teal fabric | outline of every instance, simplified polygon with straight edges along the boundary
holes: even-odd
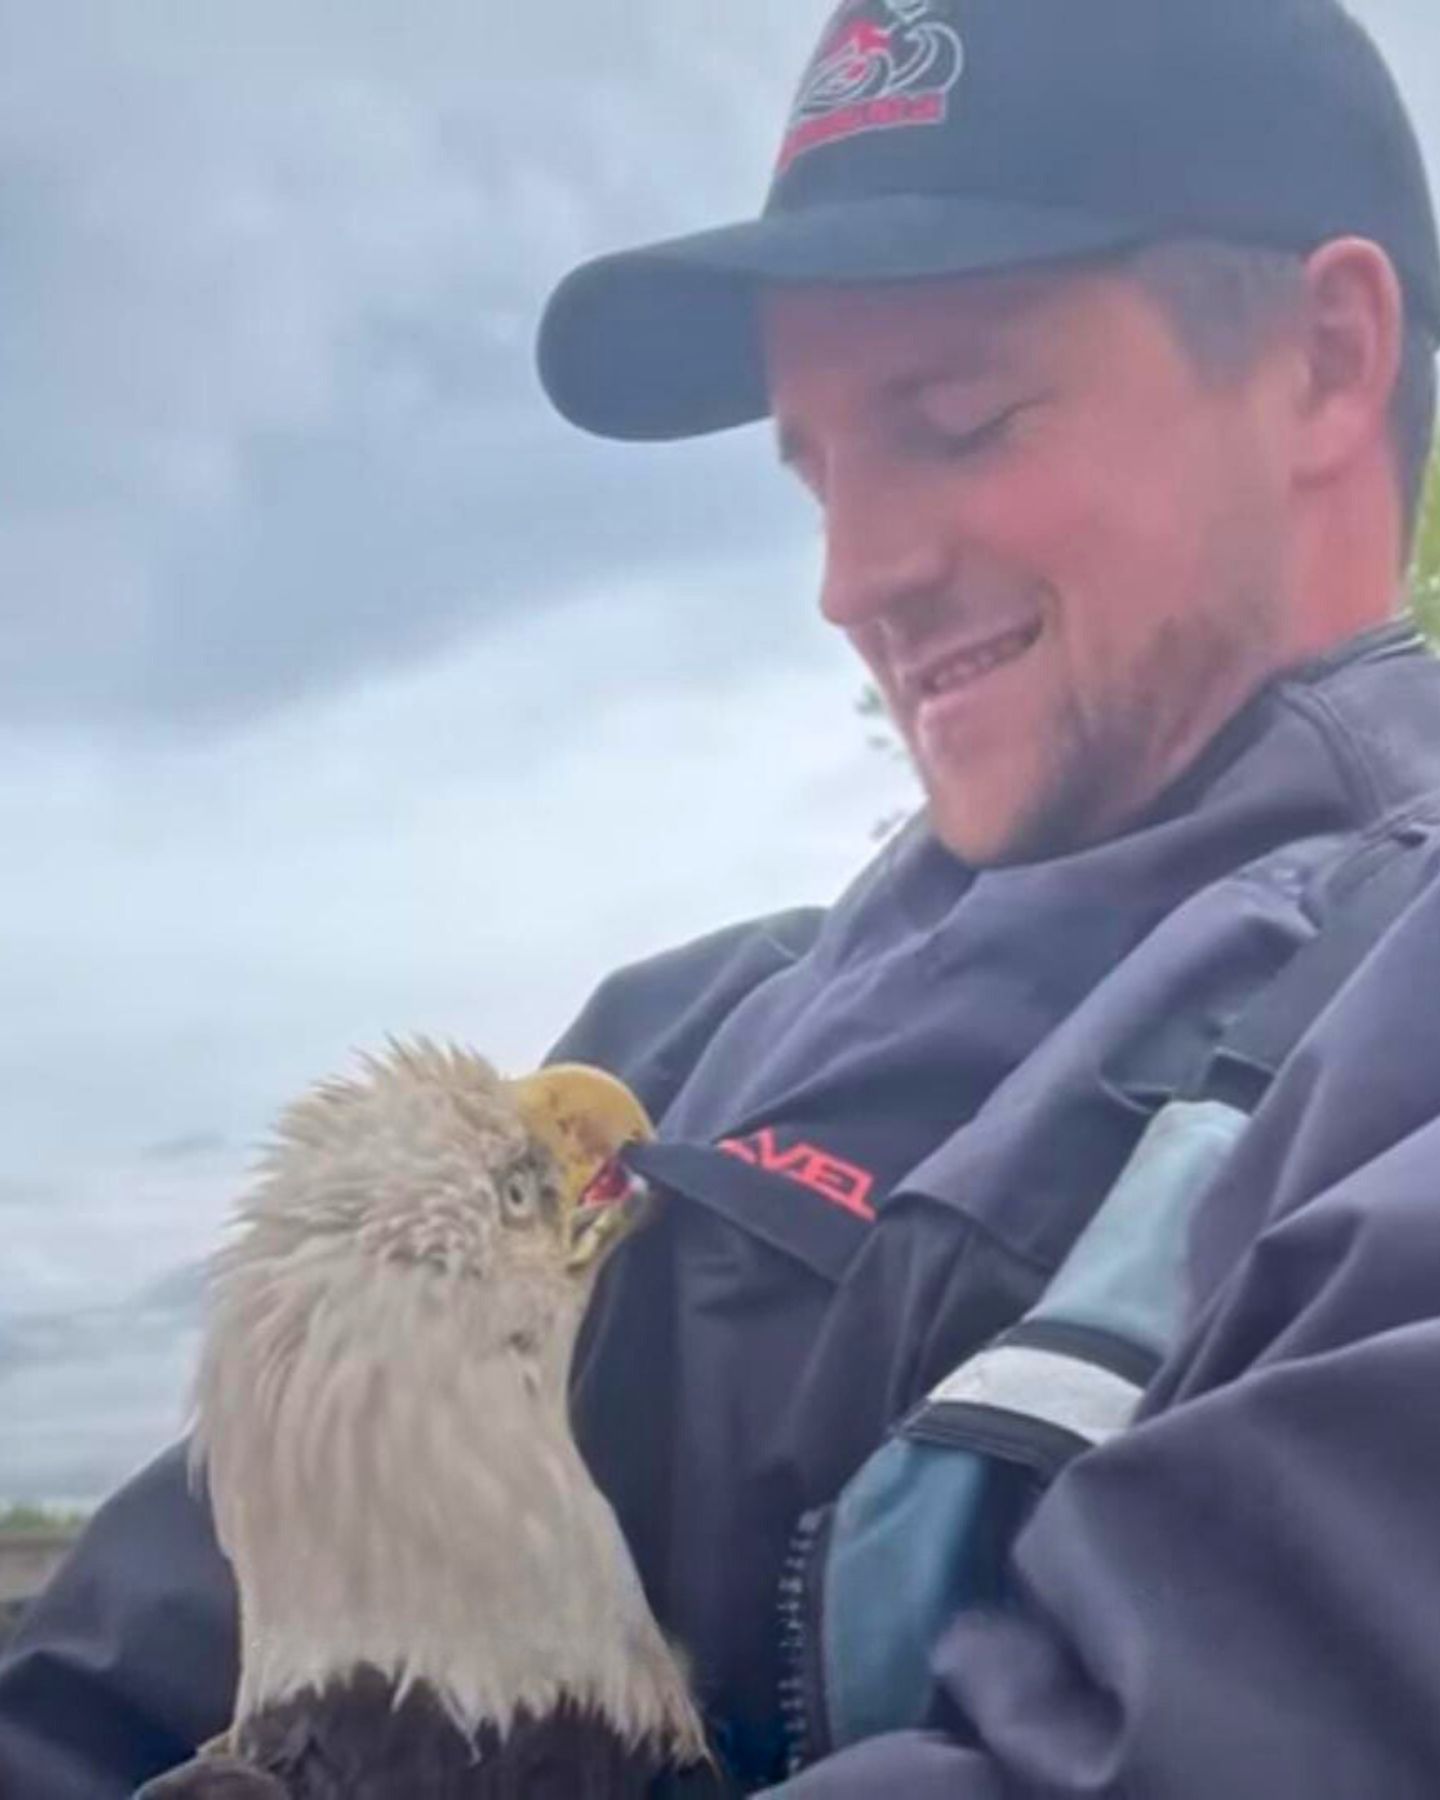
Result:
[[[1173,1346],[1184,1307],[1184,1261],[1191,1223],[1199,1202],[1247,1126],[1249,1116],[1218,1101],[1174,1102],[1166,1106],[1152,1121],[1120,1179],[1029,1317],[1102,1329],[1164,1357]]]
[[[985,1498],[991,1470],[985,1459],[894,1437],[870,1459],[844,1493],[836,1510],[823,1589],[821,1627],[828,1722],[836,1748],[882,1732],[921,1723],[930,1690],[929,1660],[933,1644],[955,1612],[981,1597],[977,1589],[987,1573],[979,1539],[985,1527]]]
[[[867,1461],[835,1507],[821,1591],[820,1641],[829,1737],[834,1748],[923,1722],[931,1696],[931,1655],[942,1633],[964,1609],[999,1598],[1009,1545],[1033,1477],[979,1450],[943,1447],[895,1436]],[[1174,1102],[1156,1116],[1098,1214],[1080,1238],[1031,1317],[1095,1328],[1163,1356],[1173,1344],[1182,1316],[1185,1250],[1195,1208],[1247,1124],[1247,1116],[1217,1102]]]

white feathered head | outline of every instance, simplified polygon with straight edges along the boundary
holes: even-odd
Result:
[[[594,1200],[589,1183],[625,1141],[649,1133],[643,1110],[620,1084],[593,1070],[560,1069],[509,1082],[476,1055],[420,1043],[367,1061],[357,1078],[325,1084],[283,1115],[232,1245],[218,1258],[197,1388],[194,1457],[208,1484],[219,1540],[235,1567],[243,1611],[240,1712],[335,1678],[338,1665],[365,1662],[404,1684],[427,1681],[466,1729],[569,1698],[602,1710],[630,1734],[672,1737],[692,1727],[682,1680],[650,1617],[612,1513],[585,1472],[567,1425],[567,1378],[576,1335],[599,1260],[636,1217],[635,1200]]]

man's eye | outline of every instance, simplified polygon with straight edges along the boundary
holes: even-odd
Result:
[[[980,452],[1002,441],[1015,421],[1037,403],[1029,401],[1015,403],[973,424],[960,428],[948,425],[934,418],[926,418],[925,431],[933,449],[948,458],[963,458]]]

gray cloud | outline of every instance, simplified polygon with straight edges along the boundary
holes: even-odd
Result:
[[[642,0],[622,6],[480,7],[423,0],[400,16],[381,0],[345,8],[218,0],[201,10],[130,0],[121,30],[105,0],[0,0],[6,55],[0,78],[0,358],[0,591],[28,598],[0,630],[0,708],[12,723],[198,734],[226,729],[402,660],[429,657],[623,570],[666,568],[679,586],[694,560],[770,548],[798,535],[797,512],[751,442],[621,450],[581,440],[547,415],[531,373],[530,346],[539,305],[557,274],[590,251],[748,211],[763,188],[787,88],[826,5],[735,0],[721,8]],[[1428,22],[1418,0],[1371,0],[1358,9],[1382,35],[1433,146],[1437,112]]]
[[[29,596],[23,615],[0,631],[0,704],[12,722],[214,729],[406,658],[424,656],[621,568],[683,563],[699,548],[773,545],[796,523],[758,457],[718,444],[688,458],[590,446],[546,415],[530,367],[534,321],[548,284],[585,251],[748,199],[762,185],[779,85],[752,50],[767,9],[747,0],[702,23],[657,0],[624,9],[407,7],[402,31],[391,8],[217,4],[189,17],[172,6],[131,4],[118,31],[113,9],[66,0],[42,9],[11,0],[0,5],[7,52],[0,82],[0,386],[8,420],[0,439],[0,591]],[[708,125],[676,140],[676,119]]]

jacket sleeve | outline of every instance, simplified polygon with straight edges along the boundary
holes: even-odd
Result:
[[[803,957],[818,936],[826,915],[822,909],[800,908],[723,929],[608,976],[601,984],[576,1020],[551,1050],[548,1061],[590,1063],[612,1071],[631,1085],[654,1119],[663,1115],[724,1021],[753,990]]]
[[[207,1506],[190,1490],[183,1447],[176,1447],[124,1487],[97,1513],[61,1571],[29,1612],[0,1667],[0,1794],[34,1800],[120,1800],[151,1776],[189,1757],[196,1746],[227,1728],[236,1678],[236,1614],[230,1572],[214,1540]]]
[[[1440,1063],[1432,1011],[1440,977],[1440,894],[1414,910],[1332,1010],[1276,1089],[1205,1205],[1195,1239],[1196,1323],[1132,1429],[1073,1462],[1040,1503],[1015,1548],[1013,1607],[956,1622],[939,1649],[937,1732],[876,1739],[773,1791],[794,1800],[840,1800],[891,1793],[951,1800],[1211,1800],[1423,1800],[1440,1790],[1440,1535],[1435,1514],[1440,1477]]]

